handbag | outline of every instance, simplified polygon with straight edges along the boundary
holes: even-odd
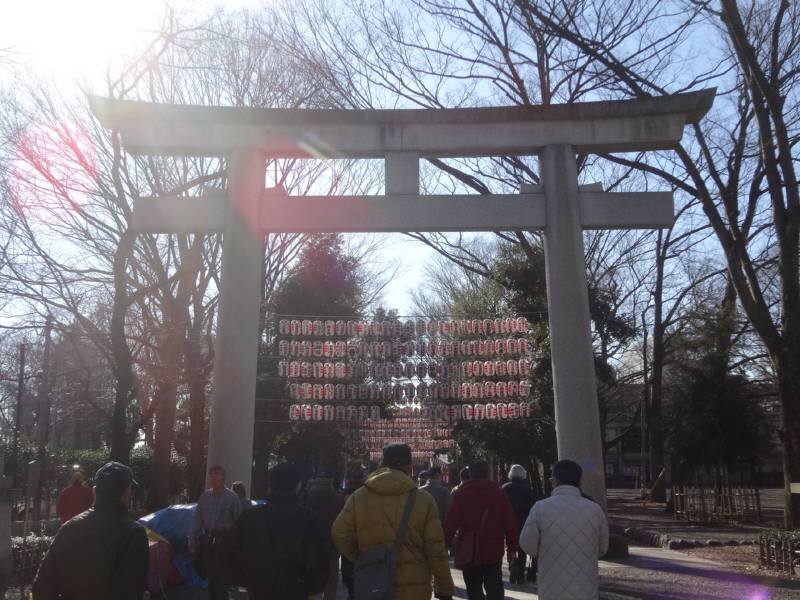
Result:
[[[460,531],[458,536],[454,545],[454,564],[456,568],[462,569],[480,565],[480,554],[479,537],[485,525],[489,510],[488,506],[483,513],[480,525],[477,530],[469,531]]]
[[[387,545],[380,545],[366,551],[359,555],[354,564],[355,597],[361,600],[395,600],[395,588],[394,584],[396,564],[404,539],[410,515],[416,495],[417,488],[411,490],[408,497],[395,542],[391,550]]]

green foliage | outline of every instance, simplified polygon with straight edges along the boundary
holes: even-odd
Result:
[[[344,253],[341,235],[335,234],[328,234],[311,237],[303,250],[298,262],[274,295],[271,308],[272,312],[282,314],[344,316],[351,316],[361,307],[363,299],[363,291],[358,272],[358,263],[355,258]]]
[[[286,398],[285,382],[277,378],[277,334],[273,318],[264,325],[271,343],[262,345],[258,368],[256,419],[254,446],[256,469],[254,481],[254,495],[264,494],[263,472],[270,457],[289,459],[310,469],[312,463],[323,462],[334,468],[344,450],[344,438],[338,432],[314,423],[287,423],[289,402],[281,401]],[[359,316],[364,304],[364,291],[360,280],[358,260],[345,253],[341,235],[315,235],[308,241],[294,267],[274,294],[268,312],[279,315]]]
[[[684,351],[672,372],[669,383],[672,403],[668,416],[668,429],[674,456],[683,474],[707,468],[716,472],[742,464],[755,465],[769,449],[769,434],[767,417],[761,403],[749,393],[746,378],[731,373],[729,365],[732,341],[734,312],[731,305],[724,303],[717,313],[701,308],[697,314],[699,324],[683,340]]]
[[[476,293],[456,294],[452,300],[452,312],[456,318],[477,318],[486,315],[525,315],[529,320],[532,329],[529,338],[534,349],[531,368],[532,398],[535,402],[533,419],[518,422],[498,421],[459,422],[453,433],[462,457],[466,460],[479,457],[505,462],[529,464],[534,457],[553,463],[556,456],[551,367],[548,332],[546,287],[543,248],[534,244],[527,255],[520,245],[507,243],[499,246],[498,255],[492,267],[491,276]]]

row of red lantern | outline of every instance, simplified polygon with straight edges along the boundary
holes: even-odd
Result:
[[[418,451],[412,451],[412,461],[417,464],[422,463],[428,463],[432,457],[432,452]],[[374,463],[381,463],[382,459],[382,451],[378,450],[374,451],[369,451],[369,460]]]
[[[493,319],[426,320],[422,319],[408,320],[404,322],[387,320],[367,322],[361,321],[343,320],[279,319],[278,324],[278,332],[279,336],[326,337],[352,337],[356,336],[389,337],[401,335],[412,336],[459,335],[483,335],[517,333],[528,333],[529,323],[525,317],[506,317]]]
[[[428,427],[424,429],[410,429],[389,427],[373,428],[360,428],[354,431],[353,435],[369,438],[382,437],[405,437],[409,439],[426,439],[445,438],[450,437],[451,432],[449,428],[439,427],[431,427],[430,422]]]
[[[411,446],[411,450],[437,450],[451,448],[456,448],[455,440],[419,440],[415,441],[400,437],[395,438],[374,439],[366,440],[351,440],[349,443],[345,443],[345,447],[351,450],[358,448],[366,448],[369,450],[381,448],[390,444],[407,444]]]
[[[430,407],[414,407],[406,406],[396,410],[399,417],[419,416],[423,418],[446,420],[452,422],[463,420],[470,421],[526,418],[533,415],[533,403],[523,402],[521,403],[499,403],[456,405],[437,405]],[[348,421],[374,419],[381,419],[382,406],[377,405],[366,406],[340,405],[302,405],[292,404],[289,409],[289,419],[295,421]]]
[[[473,382],[452,382],[448,384],[428,384],[424,381],[416,384],[410,382],[402,383],[373,383],[351,384],[291,383],[288,387],[288,395],[290,400],[367,401],[424,402],[442,400],[476,400],[492,398],[530,397],[531,385],[528,381],[490,381]]]
[[[350,362],[278,361],[278,376],[283,378],[322,379],[406,378],[444,378],[505,377],[528,376],[530,369],[530,361],[525,358],[518,359],[496,360],[452,361],[436,363],[415,362],[389,362],[375,363],[362,361]]]
[[[450,357],[495,356],[527,354],[531,349],[530,343],[526,338],[505,338],[455,341],[445,340],[432,341],[414,340],[405,342],[393,341],[348,341],[318,340],[314,341],[304,340],[279,340],[278,345],[278,355],[282,357],[322,358],[395,358],[415,356],[422,357]]]

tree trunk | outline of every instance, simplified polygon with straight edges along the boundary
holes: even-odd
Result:
[[[190,427],[190,446],[188,482],[188,491],[190,499],[197,498],[205,487],[206,455],[206,448],[207,436],[205,422],[206,394],[206,382],[196,371],[191,370],[189,375],[191,379],[189,383]]]
[[[663,232],[659,229],[657,244],[657,267],[654,294],[654,316],[652,346],[651,385],[649,420],[648,424],[650,443],[650,478],[656,478],[664,466],[664,450],[662,406],[664,351],[663,293],[664,273],[665,260],[663,242]],[[665,501],[667,498],[652,498],[656,501]]]
[[[783,454],[785,501],[785,524],[788,529],[800,529],[800,480],[800,368],[800,356],[790,357],[787,351],[773,360],[776,366],[780,401],[782,406],[782,423],[781,440],[783,444]],[[792,484],[795,488],[793,494]]]
[[[111,438],[110,459],[129,465],[133,438],[129,435],[127,413],[131,395],[132,365],[130,350],[128,346],[125,328],[125,318],[129,304],[127,290],[127,263],[135,238],[135,233],[129,229],[122,236],[115,254],[113,271],[114,279],[114,296],[111,323],[111,340],[114,363],[113,367],[116,384],[111,423]]]
[[[176,405],[177,387],[174,377],[175,371],[170,369],[167,380],[161,382],[156,393],[155,428],[155,440],[152,463],[152,470],[147,505],[148,511],[153,512],[169,505],[171,458],[172,444],[176,413]]]

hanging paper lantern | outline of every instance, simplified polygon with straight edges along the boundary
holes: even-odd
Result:
[[[460,385],[460,398],[465,399],[469,399],[472,397],[471,392],[471,385],[465,382]]]
[[[495,394],[497,398],[507,398],[507,383],[502,381],[496,382],[495,390]]]
[[[297,336],[301,335],[302,330],[301,326],[301,322],[298,320],[292,320],[289,327],[290,335]]]
[[[337,405],[335,408],[335,419],[338,421],[344,421],[347,417],[347,410],[346,406],[342,405]]]
[[[495,361],[485,361],[482,366],[482,372],[484,376],[492,377],[496,375],[495,365]]]
[[[519,396],[519,384],[515,379],[507,383],[507,397],[512,398]]]
[[[493,324],[491,333],[494,335],[499,334],[501,331],[501,325],[502,319],[498,318],[493,319]]]
[[[517,402],[508,403],[509,418],[514,419],[519,418],[520,410],[520,406]]]
[[[308,383],[303,383],[301,386],[301,398],[304,400],[313,400],[313,388],[312,384]]]
[[[475,420],[484,420],[486,415],[485,410],[485,405],[481,404],[474,404],[474,416]]]
[[[523,333],[527,333],[529,329],[529,322],[527,318],[523,317],[517,317],[517,330]]]
[[[312,335],[317,337],[321,337],[324,333],[324,325],[323,321],[319,320],[313,320],[311,326]]]
[[[505,362],[507,375],[509,376],[516,377],[519,372],[519,365],[518,360],[510,359]]]
[[[347,396],[347,388],[345,384],[335,384],[334,396],[335,400],[340,401],[346,400]]]
[[[290,330],[289,321],[285,319],[281,319],[278,323],[278,329],[279,335],[285,336],[289,334]]]
[[[300,343],[296,340],[290,340],[288,343],[288,356],[298,356]]]
[[[450,422],[458,422],[462,417],[462,409],[461,405],[450,405],[448,408],[448,416]]]
[[[457,399],[461,398],[461,384],[453,381],[449,385],[449,397],[452,399]]]
[[[288,386],[289,394],[289,398],[293,400],[299,399],[300,393],[300,385],[296,383],[293,383]]]
[[[509,409],[507,403],[498,403],[497,406],[498,419],[505,420],[509,418]]]
[[[324,362],[323,365],[323,378],[328,379],[334,379],[336,376],[336,372],[335,363],[331,362]]]
[[[495,382],[491,381],[486,381],[484,384],[484,397],[489,398],[495,398]]]
[[[333,421],[335,417],[335,409],[333,405],[328,404],[324,406],[323,412],[323,416],[325,421]]]
[[[530,393],[531,387],[530,383],[524,381],[519,383],[519,395],[522,397],[529,397]]]
[[[524,377],[528,375],[530,371],[530,362],[525,358],[519,359],[519,374]]]
[[[313,419],[313,409],[312,405],[304,405],[302,408],[302,419],[306,421],[309,421]]]
[[[528,418],[532,416],[533,410],[533,405],[528,402],[520,403],[520,418]]]
[[[323,420],[324,416],[324,411],[323,406],[319,404],[314,404],[312,410],[312,417],[314,421],[319,421]]]
[[[335,396],[335,386],[329,383],[324,385],[323,390],[323,398],[326,400],[334,400]]]
[[[277,366],[278,376],[282,378],[284,377],[288,377],[289,366],[287,361],[279,361]]]
[[[308,320],[301,320],[301,335],[306,336],[311,336],[313,331],[313,326],[312,321]]]
[[[494,349],[496,355],[501,356],[506,353],[506,345],[505,340],[501,339],[494,340]]]
[[[316,379],[321,379],[323,376],[324,367],[322,363],[316,362],[312,364],[306,363],[302,364],[307,365],[310,370],[310,376]],[[301,373],[306,373],[305,369],[301,366]],[[303,377],[308,376],[304,374]]]
[[[289,419],[293,421],[300,420],[301,416],[301,411],[300,406],[296,404],[292,404],[289,409]]]
[[[496,420],[498,417],[497,405],[493,404],[494,403],[490,403],[485,405],[485,413],[486,419],[491,420]]]
[[[472,375],[475,377],[479,377],[483,375],[483,362],[478,360],[477,360],[472,362]]]
[[[470,394],[473,399],[483,399],[483,385],[477,382],[475,382],[470,385]]]

